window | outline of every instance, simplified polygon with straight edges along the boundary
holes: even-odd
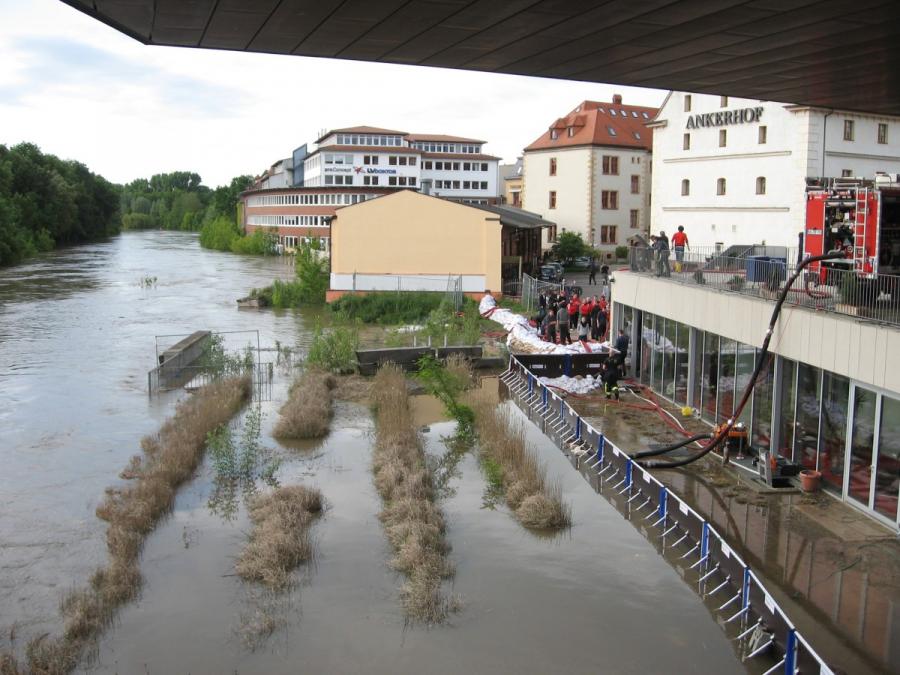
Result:
[[[757,177],[756,182],[756,195],[766,195],[766,177]]]
[[[433,165],[432,161],[425,161],[423,164],[423,168],[426,170],[432,170],[433,166]]]
[[[399,165],[407,165],[407,157],[403,156],[399,156],[398,161]]]
[[[558,131],[555,129],[551,129],[550,132],[550,136],[551,140],[557,140],[558,138]]]
[[[379,162],[379,156],[365,155],[363,158],[364,164],[369,165],[377,165]]]
[[[758,128],[758,144],[767,144],[767,127],[763,125]]]
[[[403,176],[400,176],[398,180],[400,186],[406,186],[407,184],[407,177]]]
[[[720,96],[720,107],[724,108],[728,106],[728,96]]]
[[[482,190],[487,190],[488,188],[488,182],[486,181],[482,181],[480,185]]]
[[[602,173],[605,175],[619,175],[619,170],[618,157],[604,155],[602,158]]]
[[[601,225],[601,244],[616,244],[617,242],[616,233],[617,225]]]
[[[549,158],[549,176],[557,176],[557,162],[556,158]]]
[[[452,181],[452,189],[460,189],[460,181],[456,180]]]
[[[639,194],[640,190],[640,175],[631,175],[631,194]]]
[[[605,190],[601,192],[601,209],[612,210],[618,209],[618,191],[609,191]]]
[[[630,228],[639,228],[639,210],[633,208],[630,212]]]
[[[844,120],[843,131],[843,140],[848,141],[854,141],[854,120]]]
[[[690,179],[683,179],[681,182],[681,196],[688,196],[690,193]]]
[[[634,130],[633,135],[636,140],[641,140],[641,137],[639,132],[635,131]]]
[[[397,177],[395,176],[391,176],[388,178],[389,184],[388,182],[389,186],[396,186],[397,184]]]
[[[468,190],[471,189],[471,181],[463,181],[463,188],[464,190]]]
[[[464,162],[463,165],[463,170],[466,171],[470,171],[471,169],[471,163],[469,162]]]
[[[567,128],[567,134],[570,138],[574,136],[575,134],[575,128],[571,126]]]
[[[684,110],[685,112],[689,112],[691,111],[692,103],[692,96],[688,94],[687,93],[684,97]]]
[[[617,134],[615,129],[611,126],[607,126],[607,129],[610,136],[616,136]]]
[[[481,166],[481,171],[487,172],[488,170],[488,164],[486,163],[482,163]]]
[[[370,185],[375,186],[379,185],[379,176],[364,176],[364,185]]]
[[[887,144],[888,140],[888,125],[885,123],[878,123],[877,142],[880,144]]]
[[[719,147],[726,147],[727,143],[727,130],[721,129],[719,132]]]
[[[853,171],[850,169],[843,169],[841,173],[841,177],[847,178],[849,177],[853,177]]]
[[[691,144],[691,136],[689,133],[685,133],[684,135],[683,133],[683,150],[690,150]]]
[[[726,194],[726,178],[717,178],[717,195],[721,196]]]
[[[390,157],[389,155],[389,165],[397,165],[397,160],[398,160],[397,156],[395,156],[391,155]]]
[[[417,181],[417,177],[410,177],[409,176],[408,181],[409,186],[416,186]]]
[[[556,209],[557,199],[557,195],[556,191],[549,191],[549,209]]]

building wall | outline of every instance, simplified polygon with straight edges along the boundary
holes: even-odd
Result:
[[[665,230],[669,234],[683,224],[693,246],[760,244],[795,247],[805,222],[805,189],[807,177],[840,177],[845,169],[857,176],[873,179],[875,171],[900,172],[900,120],[812,109],[773,102],[731,98],[722,107],[722,97],[673,91],[654,122],[651,231]],[[736,123],[689,128],[699,115],[747,109],[760,109],[759,118]],[[854,120],[854,141],[843,141],[843,120]],[[877,123],[888,124],[888,144],[877,144]],[[757,194],[757,178],[765,178],[765,194]],[[717,181],[724,177],[726,184],[725,195],[719,195]],[[682,195],[682,180],[690,180],[689,194]],[[726,146],[720,148],[719,131],[726,130]],[[685,96],[691,96],[691,111],[684,111]],[[690,134],[690,149],[684,150],[684,134]],[[760,142],[760,126],[766,129],[765,143]]]
[[[580,233],[586,242],[590,242],[591,208],[591,172],[592,150],[588,147],[533,151],[524,153],[523,179],[526,185],[523,208],[557,224],[557,233],[568,232]],[[549,169],[551,157],[557,159],[556,175],[551,176]],[[549,199],[551,190],[556,192],[556,207],[551,209]],[[550,246],[545,233],[543,245],[546,249]]]
[[[900,331],[870,323],[858,322],[843,316],[816,312],[801,308],[784,306],[770,346],[771,352],[799,362],[806,363],[852,379],[861,383],[893,392],[900,392]],[[710,291],[628,272],[617,272],[615,276],[615,301],[685,323],[695,328],[707,331],[756,347],[761,347],[775,303],[730,293]]]
[[[585,240],[603,251],[619,246],[626,245],[628,238],[636,234],[646,233],[649,226],[649,206],[651,154],[643,150],[632,150],[612,148],[595,147],[592,151],[592,165],[593,183],[591,199],[591,206],[593,235]],[[615,191],[618,195],[618,209],[603,209],[602,191]],[[616,157],[618,161],[618,175],[603,175],[603,157]],[[602,225],[616,225],[615,240],[606,243],[602,241]],[[638,193],[631,193],[632,176],[638,176]],[[631,227],[631,210],[638,211],[637,226]]]
[[[355,274],[445,277],[449,275],[462,275],[476,279],[483,278],[486,288],[499,289],[501,278],[501,226],[498,219],[492,214],[470,207],[410,191],[400,191],[378,199],[339,209],[332,225],[332,290],[347,290],[347,279]]]

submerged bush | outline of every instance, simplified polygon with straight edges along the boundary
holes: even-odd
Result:
[[[324,329],[318,323],[314,330],[313,338],[307,356],[307,363],[329,372],[336,373],[345,373],[354,372],[356,365],[356,353],[359,343],[358,331],[355,326],[340,326]]]
[[[336,382],[331,374],[316,368],[309,368],[294,382],[291,388],[288,401],[281,407],[279,420],[274,431],[275,437],[293,439],[314,438],[323,436],[328,432],[330,420],[332,416],[332,391]]]

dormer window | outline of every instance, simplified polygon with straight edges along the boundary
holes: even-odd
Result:
[[[572,138],[575,134],[575,128],[570,126],[570,127],[567,128],[568,137]]]
[[[558,131],[555,129],[551,129],[550,132],[550,136],[551,140],[557,140],[558,138]]]

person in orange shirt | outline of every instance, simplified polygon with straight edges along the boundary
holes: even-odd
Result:
[[[685,234],[683,226],[678,226],[678,230],[672,237],[672,242],[675,252],[676,261],[675,268],[676,272],[681,272],[683,263],[685,249],[689,250],[689,244],[687,235]]]

